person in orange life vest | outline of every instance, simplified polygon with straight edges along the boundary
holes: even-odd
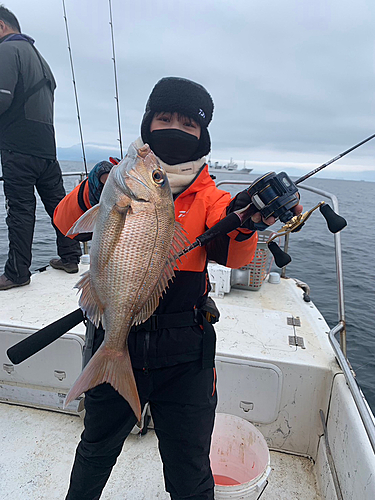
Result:
[[[253,258],[257,243],[257,228],[262,229],[273,223],[274,219],[262,221],[259,212],[243,227],[215,239],[208,245],[187,254],[153,316],[153,320],[132,328],[127,342],[142,407],[149,402],[162,461],[166,489],[174,499],[214,500],[214,482],[210,466],[209,455],[216,405],[216,382],[214,366],[215,336],[213,327],[203,320],[197,325],[195,312],[204,311],[210,286],[207,271],[208,259],[232,267],[239,267],[249,263]],[[232,210],[249,205],[249,197],[244,191],[232,199],[230,194],[217,188],[209,174],[205,156],[210,152],[210,138],[207,128],[213,115],[213,101],[205,88],[194,82],[181,78],[169,77],[161,79],[155,86],[148,100],[141,126],[141,137],[133,143],[138,148],[147,142],[166,170],[174,198],[176,219],[183,225],[191,242]],[[66,500],[93,500],[99,498],[123,445],[124,441],[136,423],[136,419],[127,402],[108,384],[103,384],[85,393],[85,428],[77,449]],[[59,203],[55,211],[54,222],[65,233],[84,209],[78,202],[79,191],[88,209],[95,201],[89,179]],[[99,347],[104,337],[103,328],[97,328],[94,337],[94,351]],[[191,325],[181,325],[176,317],[191,314]],[[157,326],[162,322],[163,328]]]

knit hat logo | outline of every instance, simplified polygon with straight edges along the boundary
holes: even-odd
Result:
[[[198,113],[204,120],[206,117],[206,115],[204,111],[200,108]]]

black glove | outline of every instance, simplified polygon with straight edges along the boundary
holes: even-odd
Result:
[[[99,203],[100,198],[103,187],[104,186],[102,182],[100,182],[100,178],[104,173],[109,173],[113,166],[113,164],[107,161],[101,161],[94,166],[90,172],[88,176],[89,190],[89,200],[92,207],[98,203]]]
[[[228,206],[227,209],[227,214],[242,209],[246,207],[251,203],[251,199],[246,189],[237,194]],[[255,230],[262,231],[270,227],[262,221],[255,224],[250,217],[248,220],[243,223],[241,227],[251,230]]]

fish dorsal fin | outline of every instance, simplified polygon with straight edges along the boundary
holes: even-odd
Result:
[[[90,271],[86,271],[81,277],[75,286],[77,288],[82,292],[79,301],[79,305],[90,321],[97,327],[101,321],[103,325],[103,317],[104,307],[100,302],[91,284],[90,278]]]
[[[184,248],[190,244],[185,231],[182,226],[178,221],[175,221],[175,230],[169,254],[167,257],[164,268],[161,273],[159,280],[149,298],[140,311],[134,318],[133,324],[137,325],[147,320],[153,313],[157,307],[160,299],[163,293],[169,285],[169,281],[173,279],[175,275],[174,271],[174,267],[178,268],[177,261],[180,261],[180,253]]]
[[[99,203],[84,213],[72,226],[67,233],[67,235],[71,235],[81,233],[88,233],[93,232],[95,227],[97,215],[99,207]]]

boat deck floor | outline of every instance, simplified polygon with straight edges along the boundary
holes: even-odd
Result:
[[[65,497],[76,446],[83,428],[83,420],[76,416],[8,404],[0,404],[0,420],[2,424],[0,434],[0,500],[61,500]],[[170,498],[164,489],[162,466],[157,447],[157,440],[153,430],[149,430],[145,436],[130,435],[126,441],[124,447],[101,498],[105,500],[166,500]],[[289,454],[271,451],[271,463],[272,471],[269,477],[269,483],[262,495],[262,500],[320,500],[314,470],[314,464],[309,459]]]

